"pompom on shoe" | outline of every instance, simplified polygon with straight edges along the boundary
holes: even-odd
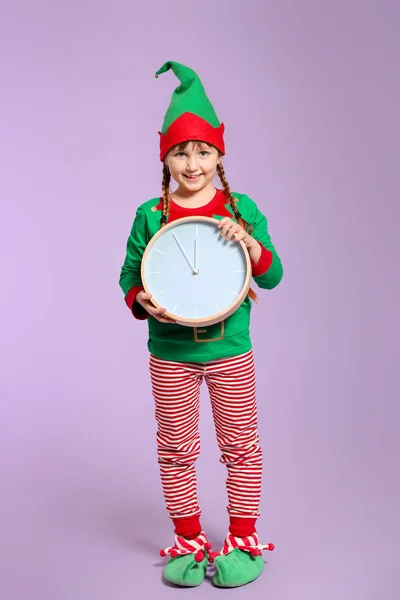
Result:
[[[207,540],[206,534],[202,531],[199,536],[192,540],[188,540],[179,535],[175,535],[175,545],[160,551],[160,555],[164,557],[169,555],[169,558],[165,566],[163,574],[166,581],[181,587],[195,587],[201,585],[205,578],[208,564],[210,557],[211,544]]]
[[[239,587],[247,584],[258,578],[261,574],[264,568],[264,560],[262,554],[262,550],[267,550],[271,551],[275,548],[272,543],[265,545],[259,543],[258,533],[255,533],[247,537],[236,537],[228,533],[221,552],[214,552],[210,553],[210,561],[215,563],[216,571],[212,581],[215,586],[228,588]]]

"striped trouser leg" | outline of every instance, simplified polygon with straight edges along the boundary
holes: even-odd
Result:
[[[172,519],[179,519],[200,514],[197,497],[197,484],[195,468],[194,464],[200,453],[199,419],[200,387],[203,377],[202,365],[197,363],[185,363],[162,360],[150,355],[150,372],[153,394],[155,401],[155,411],[158,428],[157,434],[158,460],[160,467],[161,479],[167,510]]]
[[[253,354],[252,351],[240,356],[209,363],[205,365],[205,378],[209,389],[219,448],[222,453],[221,460],[227,467],[228,475],[226,484],[229,502],[227,509],[231,517],[258,517],[261,491],[262,465],[262,455],[257,428],[257,416],[255,374]]]

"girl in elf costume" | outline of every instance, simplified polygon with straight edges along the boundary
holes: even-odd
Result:
[[[181,82],[175,90],[160,133],[160,158],[163,164],[162,195],[139,205],[128,240],[126,257],[120,274],[120,283],[127,305],[135,318],[148,320],[149,333],[150,373],[158,426],[157,445],[162,484],[167,510],[174,525],[175,537],[173,545],[162,551],[162,556],[170,555],[163,571],[166,580],[180,586],[198,586],[204,581],[208,562],[214,562],[216,567],[213,583],[221,587],[235,587],[247,584],[260,576],[264,566],[262,551],[274,549],[272,544],[260,545],[255,525],[259,514],[262,468],[262,455],[257,428],[254,363],[249,328],[251,305],[256,296],[252,291],[235,313],[221,323],[200,329],[177,325],[163,314],[166,309],[153,307],[150,295],[145,293],[141,279],[141,260],[147,244],[160,227],[184,216],[207,216],[220,220],[221,235],[236,241],[243,240],[249,252],[254,280],[260,288],[271,289],[278,285],[283,273],[281,262],[268,233],[266,218],[247,195],[231,192],[221,160],[225,152],[223,136],[225,126],[220,122],[195,71],[170,60],[157,73],[155,77],[171,69]],[[221,551],[213,552],[200,523],[200,510],[197,499],[195,463],[200,451],[199,422],[200,385],[204,378],[208,386],[222,463],[227,464],[227,484],[229,529]],[[223,189],[215,189],[213,182],[217,173]],[[171,177],[179,185],[174,192],[169,192]]]

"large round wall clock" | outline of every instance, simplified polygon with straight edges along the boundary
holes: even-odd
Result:
[[[208,217],[192,216],[176,220],[162,228],[154,235],[147,246],[142,259],[141,274],[144,290],[152,295],[152,303],[157,307],[165,307],[167,316],[181,325],[190,327],[207,326],[223,321],[235,311],[244,300],[249,290],[252,270],[248,252],[243,242],[233,242],[220,235],[219,220]]]

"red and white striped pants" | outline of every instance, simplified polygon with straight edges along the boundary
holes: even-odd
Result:
[[[168,513],[173,520],[201,514],[197,498],[197,487],[195,463],[200,451],[199,419],[200,397],[200,386],[204,377],[209,390],[219,449],[222,453],[220,461],[227,465],[228,475],[226,484],[229,502],[227,509],[231,517],[258,517],[262,474],[262,455],[257,428],[256,386],[253,353],[250,351],[240,356],[204,363],[191,363],[163,360],[150,355],[150,370],[153,393],[156,406],[158,458],[164,495]]]

